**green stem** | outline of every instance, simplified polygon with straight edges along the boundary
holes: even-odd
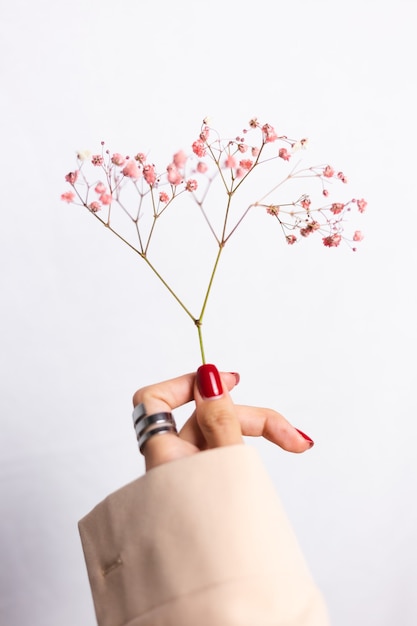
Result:
[[[201,322],[197,319],[196,323],[198,334],[199,344],[202,362],[202,364],[205,364],[206,362],[202,333]]]
[[[193,321],[195,324],[197,321],[195,318],[176,294],[148,259],[142,252],[140,255],[148,265],[150,268],[175,299],[185,312]]]

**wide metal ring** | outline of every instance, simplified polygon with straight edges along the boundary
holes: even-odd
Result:
[[[139,450],[143,455],[143,449],[148,440],[155,435],[170,433],[177,435],[177,431],[175,423],[169,422],[160,423],[159,424],[149,428],[143,432],[138,441]]]
[[[147,416],[146,416],[138,420],[135,425],[135,429],[138,440],[142,434],[151,426],[158,423],[164,423],[168,422],[173,424],[175,427],[175,421],[171,412],[161,412]]]

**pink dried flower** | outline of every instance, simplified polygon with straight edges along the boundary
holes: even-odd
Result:
[[[100,196],[100,200],[103,205],[110,205],[112,201],[112,195],[109,193],[104,193]]]
[[[200,133],[200,138],[202,141],[206,141],[208,139],[210,130],[208,126],[206,124]]]
[[[201,139],[197,139],[192,145],[192,149],[195,155],[196,154],[199,158],[204,157],[206,153],[206,149],[204,141],[201,140]]]
[[[364,212],[367,206],[367,202],[363,199],[361,199],[356,201],[358,208],[359,212],[362,213]]]
[[[286,238],[286,240],[289,245],[293,245],[297,240],[297,239],[295,235],[287,235]]]
[[[97,201],[92,201],[94,202],[90,203],[89,208],[92,212],[96,213],[97,212],[101,209],[101,203]]]
[[[324,168],[323,172],[323,176],[327,178],[330,178],[334,176],[335,172],[333,168],[329,165],[328,165]]]
[[[159,197],[160,202],[165,204],[169,201],[169,197],[167,193],[163,192],[160,192]]]
[[[126,160],[126,158],[122,155],[119,153],[114,153],[111,158],[111,162],[115,165],[119,166],[123,166],[125,164]]]
[[[173,185],[178,185],[182,182],[183,178],[177,168],[172,162],[171,164],[167,166],[167,170],[168,174],[167,177],[169,182]]]
[[[323,189],[323,196],[327,197],[329,195],[329,191],[327,189]]]
[[[234,156],[229,154],[226,159],[224,163],[224,167],[227,168],[235,168],[236,166],[236,160]]]
[[[91,161],[94,166],[99,166],[103,165],[104,162],[104,158],[100,155],[93,155]]]
[[[253,165],[253,161],[252,161],[248,159],[244,159],[239,162],[239,166],[243,169],[245,170],[249,170],[251,169]]]
[[[310,206],[311,206],[311,202],[310,198],[306,196],[306,197],[303,198],[300,203],[303,209],[309,210]]]
[[[106,191],[106,187],[103,182],[98,182],[95,188],[95,192],[98,194],[102,194]]]
[[[335,233],[335,234],[324,237],[322,241],[323,241],[324,246],[329,247],[335,247],[339,246],[340,243],[342,238],[340,234],[339,233]]]
[[[175,166],[179,169],[182,169],[185,165],[187,158],[186,154],[183,150],[179,150],[181,151],[176,152],[173,157],[173,162]]]
[[[334,214],[340,214],[343,210],[345,206],[343,203],[333,203],[330,208],[330,211]]]
[[[66,201],[68,203],[72,203],[75,197],[75,194],[71,191],[69,191],[62,194],[61,195],[61,199],[62,201]]]
[[[261,150],[257,147],[252,147],[251,152],[251,153],[253,157],[257,157],[260,151]]]
[[[194,179],[189,179],[186,183],[186,190],[190,192],[196,191],[198,187],[198,184],[196,180]]]
[[[265,143],[272,142],[278,139],[278,137],[276,133],[274,128],[270,125],[269,124],[265,124],[262,128],[262,130],[264,134],[264,139]]]
[[[65,176],[65,180],[71,184],[75,184],[76,180],[77,182],[78,174],[78,170],[72,172],[70,172]]]
[[[123,175],[127,177],[131,178],[135,180],[139,179],[141,177],[142,173],[135,160],[130,159],[125,166],[122,171]]]
[[[287,161],[289,160],[291,155],[288,152],[286,148],[281,148],[278,154],[280,158]]]
[[[353,237],[353,241],[354,241],[358,242],[363,240],[364,236],[360,230],[358,230],[354,232]]]
[[[346,177],[343,172],[342,173],[341,171],[337,173],[337,178],[339,178],[342,182],[346,184],[348,182]]]
[[[248,149],[248,147],[247,145],[243,143],[239,143],[237,147],[238,147],[238,151],[241,153],[245,153]]]
[[[278,215],[280,208],[279,206],[275,205],[270,205],[270,206],[266,208],[266,211],[269,215],[276,216]]]
[[[143,171],[143,175],[145,179],[146,182],[150,185],[154,185],[156,178],[155,168],[154,165],[149,164],[144,166]]]
[[[146,161],[146,155],[143,153],[138,153],[134,158],[135,160],[141,164],[145,163]]]
[[[197,172],[201,173],[202,174],[206,173],[208,169],[208,167],[206,163],[202,161],[199,161],[197,165]]]

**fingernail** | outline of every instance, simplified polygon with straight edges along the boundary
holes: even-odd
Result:
[[[236,372],[230,372],[230,374],[231,374],[235,377],[236,381],[236,385],[239,384],[240,380],[240,374]]]
[[[297,432],[307,441],[309,442],[311,448],[314,444],[314,441],[308,436],[300,430],[297,428],[296,427]]]
[[[211,398],[220,397],[223,393],[222,382],[217,368],[211,364],[204,364],[197,369],[197,385],[200,393],[203,398]]]

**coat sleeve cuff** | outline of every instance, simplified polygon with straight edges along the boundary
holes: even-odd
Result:
[[[315,586],[272,483],[255,450],[245,444],[210,450],[156,467],[142,477],[110,495],[78,523],[98,622],[102,626],[196,626],[324,626],[328,624],[325,608],[320,594]]]

